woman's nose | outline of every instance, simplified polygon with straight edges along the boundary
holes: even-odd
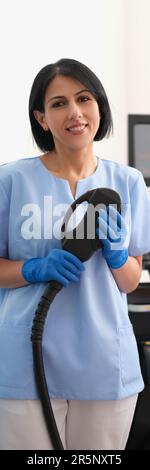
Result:
[[[78,118],[82,116],[82,113],[80,107],[77,103],[74,102],[70,103],[70,104],[68,108],[68,118],[69,120],[74,119],[78,117]]]

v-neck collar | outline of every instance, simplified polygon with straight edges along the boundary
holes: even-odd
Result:
[[[80,178],[77,182],[76,190],[75,195],[73,195],[69,182],[69,180],[55,175],[49,170],[47,168],[43,163],[40,157],[41,156],[35,157],[42,170],[48,174],[46,175],[53,177],[56,181],[61,182],[63,182],[68,185],[70,194],[73,201],[74,200],[78,197],[78,191],[79,187],[85,183],[89,183],[92,178],[97,176],[98,172],[99,172],[100,164],[101,162],[99,157],[95,157],[97,158],[97,164],[96,168],[93,173],[86,177],[82,178]]]

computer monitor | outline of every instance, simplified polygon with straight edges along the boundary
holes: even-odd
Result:
[[[134,167],[141,171],[143,175],[146,185],[150,188],[150,115],[136,114],[129,114],[128,117],[128,155],[129,165]]]

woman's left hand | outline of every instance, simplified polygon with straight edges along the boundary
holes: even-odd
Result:
[[[106,261],[109,267],[113,269],[117,269],[124,265],[128,258],[128,249],[126,245],[127,235],[128,230],[124,219],[122,216],[113,206],[109,205],[109,206],[106,210],[102,209],[99,209],[99,215],[98,219],[99,227],[95,230],[102,244],[102,251]]]

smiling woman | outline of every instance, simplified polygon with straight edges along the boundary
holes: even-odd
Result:
[[[41,69],[36,76],[32,86],[29,101],[29,114],[32,134],[43,155],[23,159],[0,167],[0,361],[0,449],[48,449],[53,449],[53,440],[47,431],[35,379],[30,336],[34,313],[47,282],[54,281],[61,283],[64,287],[55,298],[47,318],[42,344],[47,386],[58,428],[64,449],[87,449],[120,450],[125,448],[132,421],[138,393],[144,388],[135,338],[129,319],[126,293],[135,289],[141,276],[141,255],[150,251],[150,199],[141,173],[133,168],[95,156],[93,142],[108,137],[112,129],[111,111],[105,91],[99,79],[87,66],[73,59],[62,59]],[[91,217],[89,222],[91,238],[95,237],[100,248],[84,263],[72,253],[62,248],[60,219],[76,199],[88,192],[102,187],[112,189],[119,193],[122,204],[120,214],[115,206],[107,212],[101,211],[97,220],[97,228]]]
[[[100,140],[109,135],[112,129],[112,118],[108,100],[104,89],[98,77],[85,65],[73,59],[62,59],[57,62],[44,67],[35,78],[31,91],[29,103],[29,113],[32,131],[37,145],[44,151],[52,150],[54,147],[54,142],[52,133],[46,121],[42,120],[42,114],[44,119],[45,106],[50,102],[50,107],[59,108],[68,104],[67,98],[71,100],[71,94],[68,94],[68,85],[70,82],[72,97],[76,102],[85,103],[90,100],[96,104],[99,110],[99,124],[97,129],[95,129],[94,140]],[[84,121],[77,119],[77,124]],[[41,114],[33,112],[36,110],[41,112]],[[53,84],[54,78],[55,80],[55,84]]]
[[[55,157],[63,153],[63,157],[69,150],[74,151],[84,149],[86,147],[89,153],[91,153],[91,146],[100,124],[100,116],[98,104],[95,98],[89,90],[85,90],[80,82],[69,77],[59,75],[52,80],[49,84],[46,91],[44,101],[44,113],[34,109],[34,115],[40,125],[42,126],[43,130],[52,132],[55,150]]]
[[[112,122],[111,113],[107,97],[104,89],[100,81],[88,67],[72,59],[62,59],[56,63],[43,68],[35,79],[31,91],[29,103],[29,112],[32,130],[37,145],[43,150],[49,150],[41,156],[41,161],[49,171],[52,171],[54,175],[68,180],[72,194],[75,197],[78,179],[87,177],[94,172],[97,166],[97,159],[94,154],[93,149],[93,140],[99,140],[110,133],[112,129]]]

